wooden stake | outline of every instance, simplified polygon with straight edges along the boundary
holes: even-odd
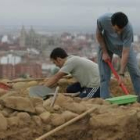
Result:
[[[36,78],[34,79],[29,79],[17,80],[9,81],[6,83],[11,83],[24,82],[37,81],[41,81],[47,79],[45,78]]]
[[[59,88],[59,86],[57,86],[53,97],[52,100],[50,107],[53,107],[55,103],[57,96]]]

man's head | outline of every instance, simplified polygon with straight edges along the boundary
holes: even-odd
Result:
[[[50,57],[51,61],[52,60],[55,65],[61,68],[63,66],[68,55],[65,51],[66,50],[64,50],[61,48],[56,48],[51,52]]]
[[[126,15],[124,13],[120,12],[117,12],[113,14],[111,18],[111,22],[114,30],[115,30],[116,33],[120,34],[125,26],[128,24],[128,19]]]

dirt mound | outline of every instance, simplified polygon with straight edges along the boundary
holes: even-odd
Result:
[[[33,140],[55,128],[78,116],[82,113],[88,110],[93,107],[95,107],[94,111],[78,121],[55,133],[47,139],[62,140],[70,140],[74,139],[81,140],[120,140],[133,140],[131,139],[140,140],[139,132],[140,134],[140,104],[136,103],[132,105],[122,106],[112,105],[105,101],[101,99],[88,99],[90,100],[75,98],[67,97],[60,93],[53,108],[50,108],[50,103],[52,98],[48,99],[44,101],[38,98],[19,97],[13,96],[9,96],[0,99],[1,106],[0,107],[0,139],[7,140]],[[13,101],[15,97],[16,105]]]
[[[112,78],[110,84],[110,91],[113,96],[117,96],[124,95],[124,93],[120,86],[118,84],[117,80],[114,78]],[[134,91],[131,80],[130,81],[130,77],[126,77],[124,83],[125,81],[125,85],[127,89],[130,94],[134,94]]]
[[[94,99],[81,99],[77,97],[72,97],[66,96],[65,97],[63,93],[59,93],[54,106],[50,108],[52,97],[44,101],[40,98],[32,98],[28,96],[28,89],[29,85],[26,83],[21,85],[18,83],[16,88],[12,91],[7,92],[2,94],[0,98],[0,140],[34,140],[44,134],[64,124],[74,118],[89,110],[89,109],[94,108],[93,112],[74,122],[70,125],[44,139],[47,140],[106,140],[140,140],[140,104],[136,103],[124,106],[113,105],[104,100],[98,98]],[[114,87],[118,87],[117,82],[113,81]],[[29,84],[32,85],[37,85],[36,81]],[[117,91],[111,92],[115,95],[118,91],[114,88]],[[61,84],[65,82],[65,87],[67,82],[63,80]]]

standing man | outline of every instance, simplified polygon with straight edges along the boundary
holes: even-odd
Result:
[[[100,82],[100,95],[102,98],[106,98],[110,97],[109,88],[109,84],[111,75],[111,71],[108,65],[105,61],[108,60],[112,61],[112,58],[113,54],[117,54],[121,59],[120,65],[121,64],[119,75],[119,83],[122,83],[125,75],[125,71],[126,67],[127,67],[131,77],[131,81],[132,81],[135,92],[138,95],[140,95],[140,73],[136,59],[136,54],[135,54],[132,46],[133,38],[133,30],[128,18],[124,13],[120,12],[117,12],[113,14],[106,14],[97,19],[97,25],[96,36],[100,46],[98,52],[98,61],[101,81]]]
[[[73,93],[80,92],[79,97],[83,98],[84,97],[92,98],[93,97],[100,97],[100,90],[99,86],[100,82],[99,74],[98,65],[90,60],[87,59],[82,57],[76,56],[71,56],[73,55],[68,56],[68,54],[61,48],[56,48],[51,52],[50,57],[50,58],[56,66],[58,66],[60,69],[56,74],[48,79],[45,84],[46,86],[50,87],[57,83],[62,77],[68,74],[71,74],[78,82],[75,83],[67,87],[66,93]]]

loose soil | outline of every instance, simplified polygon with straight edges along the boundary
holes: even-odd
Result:
[[[34,140],[44,134],[58,127],[72,119],[78,116],[93,107],[95,108],[93,112],[87,115],[83,118],[70,125],[46,138],[43,140],[140,140],[140,104],[136,103],[123,106],[120,106],[108,103],[107,101],[98,98],[94,99],[81,99],[77,97],[70,97],[63,94],[67,85],[75,81],[71,79],[62,79],[59,83],[61,89],[53,108],[50,107],[52,97],[44,101],[39,98],[32,98],[28,96],[29,88],[34,85],[38,85],[39,83],[35,81],[25,83],[17,83],[13,85],[14,89],[11,91],[0,90],[0,140]],[[116,81],[117,80],[112,79],[110,85],[111,83],[111,91],[112,95],[116,96],[123,95],[123,93]],[[128,78],[126,85],[131,93],[134,93],[130,80]]]

